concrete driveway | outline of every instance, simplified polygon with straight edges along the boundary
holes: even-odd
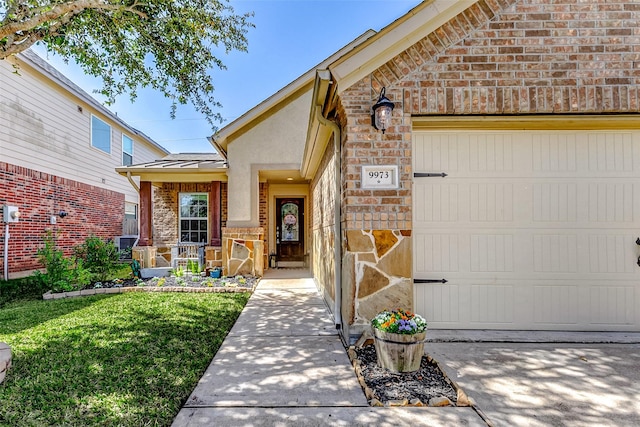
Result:
[[[284,270],[272,272],[262,280],[205,373],[173,423],[173,427],[236,426],[345,426],[486,426],[640,426],[640,333],[543,333],[496,331],[429,331],[425,348],[440,364],[450,378],[456,381],[475,403],[478,413],[469,407],[427,408],[407,407],[387,408],[369,407],[324,303],[310,276]]]
[[[439,361],[448,376],[461,386],[489,421],[490,426],[640,426],[640,344],[503,343],[453,342],[426,343],[426,351]]]

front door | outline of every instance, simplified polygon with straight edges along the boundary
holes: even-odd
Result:
[[[276,198],[276,234],[277,260],[286,262],[295,261],[304,261],[304,198]]]

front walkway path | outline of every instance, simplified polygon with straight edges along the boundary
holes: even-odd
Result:
[[[327,309],[313,282],[305,270],[272,270],[262,280],[200,381],[173,423],[173,427],[192,426],[291,426],[308,425],[379,426],[405,424],[417,426],[428,425],[454,425],[485,426],[483,422],[471,408],[373,408],[369,407]]]

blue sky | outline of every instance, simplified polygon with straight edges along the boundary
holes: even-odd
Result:
[[[252,20],[256,27],[248,32],[248,52],[233,52],[219,57],[228,69],[214,71],[215,98],[223,105],[220,112],[226,121],[220,127],[232,121],[279,90],[293,80],[369,29],[379,30],[403,15],[418,4],[420,0],[231,0],[231,4],[238,13],[252,11],[256,14]],[[135,103],[131,103],[128,96],[123,96],[108,108],[132,126],[140,130],[172,152],[214,152],[206,137],[212,134],[211,127],[202,115],[189,106],[179,106],[175,121],[170,118],[170,104],[161,94],[148,90],[141,90]],[[38,47],[37,52],[68,77],[99,101],[105,100],[92,92],[100,87],[100,81],[83,75],[82,71],[73,64],[67,65],[61,60]]]

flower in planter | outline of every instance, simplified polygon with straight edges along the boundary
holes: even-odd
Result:
[[[375,316],[371,323],[373,327],[382,331],[390,333],[405,334],[411,335],[426,331],[427,327],[427,321],[421,316],[402,309],[391,310],[386,310],[381,312]]]

